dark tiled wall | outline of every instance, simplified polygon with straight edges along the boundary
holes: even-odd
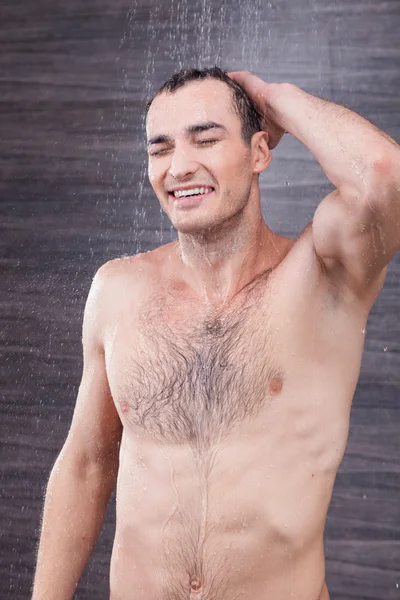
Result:
[[[1,420],[1,523],[0,598],[27,599],[32,581],[44,491],[50,471],[69,428],[82,369],[80,336],[84,304],[94,271],[109,258],[151,249],[176,237],[147,181],[142,112],[145,98],[171,74],[185,65],[207,66],[216,63],[229,70],[251,69],[268,81],[291,81],[309,92],[343,104],[365,116],[400,142],[400,5],[398,0],[383,2],[314,0],[265,2],[261,0],[227,1],[140,1],[132,5],[125,0],[37,0],[0,3],[0,118]],[[400,268],[398,256],[391,263],[386,283],[369,319],[363,365],[353,405],[348,446],[336,482],[326,528],[327,579],[333,599],[400,599]],[[311,153],[294,138],[286,136],[274,153],[274,160],[262,179],[263,213],[271,228],[294,239],[311,218],[318,203],[333,188]],[[108,598],[108,571],[114,528],[114,495],[102,533],[77,591],[77,599]]]

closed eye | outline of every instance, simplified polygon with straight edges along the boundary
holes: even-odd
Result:
[[[168,150],[163,149],[165,150],[162,150],[155,152],[150,153],[150,156],[155,156],[160,155],[167,151]]]
[[[207,140],[200,140],[196,143],[200,145],[205,145],[214,143],[220,141],[216,139],[209,139]],[[155,156],[165,154],[163,153],[167,152],[167,149],[163,149],[156,152],[153,152],[152,151],[151,156]]]

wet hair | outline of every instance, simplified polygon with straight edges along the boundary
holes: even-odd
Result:
[[[174,75],[162,85],[151,99],[147,102],[145,110],[145,117],[147,117],[150,107],[156,97],[165,92],[172,93],[186,84],[193,81],[199,81],[207,79],[215,79],[223,82],[228,85],[232,93],[232,105],[241,122],[241,131],[244,142],[249,146],[253,135],[257,132],[262,130],[262,117],[258,111],[254,103],[243,88],[235,81],[228,76],[226,72],[215,65],[214,67],[200,70],[195,68],[183,69]]]

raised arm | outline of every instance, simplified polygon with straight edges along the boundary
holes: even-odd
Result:
[[[256,103],[265,120],[265,128],[271,139],[270,149],[276,146],[285,132],[297,137],[315,156],[328,178],[336,188],[321,201],[315,212],[312,227],[315,252],[325,265],[327,272],[331,272],[337,280],[341,278],[356,294],[363,296],[374,283],[392,258],[400,248],[400,147],[392,138],[355,112],[327,100],[315,97],[292,84],[266,83],[248,71],[228,74],[243,87]]]
[[[107,315],[104,309],[104,299],[112,283],[112,263],[106,263],[95,275],[86,304],[83,321],[83,371],[72,422],[67,438],[51,472],[47,488],[32,600],[67,600],[71,599],[101,530],[108,501],[115,485],[118,471],[119,446],[122,432],[122,426],[111,396],[106,374],[102,336]]]

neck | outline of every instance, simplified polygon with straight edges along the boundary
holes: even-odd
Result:
[[[247,210],[245,209],[217,228],[196,235],[179,233],[177,248],[184,266],[183,274],[188,285],[198,293],[208,304],[221,306],[230,301],[239,291],[259,274],[276,264],[279,260],[277,237],[267,226],[263,219],[261,211]]]

